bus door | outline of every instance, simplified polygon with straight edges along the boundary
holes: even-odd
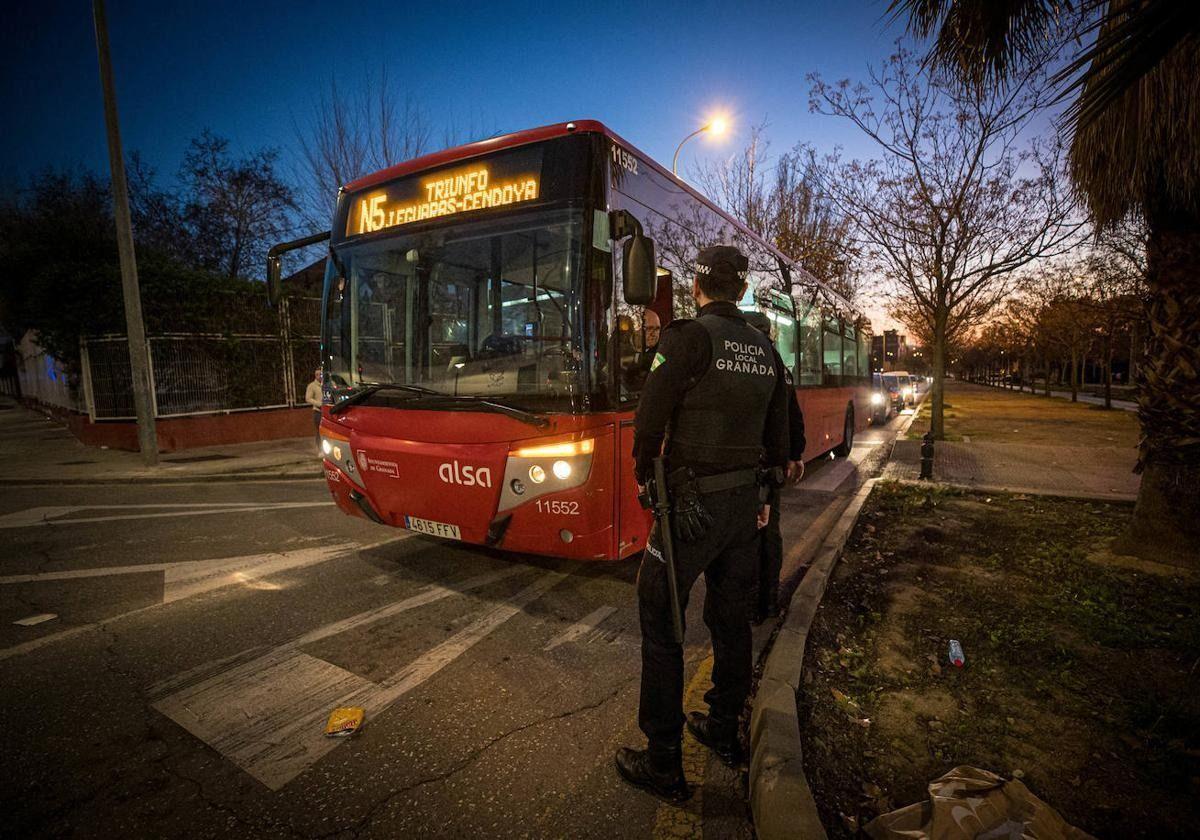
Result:
[[[619,302],[618,331],[616,343],[618,382],[621,409],[617,423],[617,448],[615,485],[617,489],[617,554],[623,557],[643,549],[652,518],[650,512],[643,509],[638,500],[633,454],[634,432],[633,415],[646,377],[652,364],[661,331],[673,318],[673,274],[660,266],[655,299],[648,306],[627,308],[625,304]]]

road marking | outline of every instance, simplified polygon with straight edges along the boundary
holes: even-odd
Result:
[[[27,626],[34,626],[57,618],[57,614],[45,613],[30,616],[13,622],[14,625]]]
[[[250,505],[243,503],[204,503],[169,505],[91,505],[68,507],[37,507],[14,513],[0,516],[0,528],[16,528],[51,525],[69,525],[86,523],[187,516],[273,511],[294,508],[327,507],[331,504],[326,501],[316,502],[267,503]],[[60,518],[72,513],[89,510],[126,510],[148,508],[186,508],[162,512],[110,515],[69,519]]]
[[[680,805],[659,804],[656,812],[655,823],[652,833],[653,840],[665,840],[669,838],[688,838],[703,840],[703,794],[710,754],[707,748],[698,743],[685,726],[681,744],[684,771],[693,791],[692,798]],[[711,655],[699,663],[697,670],[685,688],[683,703],[683,709],[696,709],[702,707],[705,690],[710,683],[714,660]]]
[[[151,696],[185,685],[151,706],[218,751],[271,790],[279,790],[337,746],[340,740],[325,738],[322,725],[331,708],[339,706],[363,706],[369,721],[405,694],[425,682],[567,576],[560,572],[546,572],[517,593],[378,684],[297,649],[303,645],[527,570],[517,567],[494,572],[451,586],[435,586],[417,595],[315,630],[265,654],[247,660],[241,654],[224,661],[237,663],[205,678],[205,665],[151,688]]]
[[[302,567],[325,561],[336,555],[360,547],[354,543],[342,543],[288,552],[276,552],[205,560],[76,569],[37,573],[12,575],[0,577],[0,586],[27,583],[164,572],[164,603],[223,586],[241,582],[289,569]],[[234,576],[240,572],[242,577]]]
[[[0,661],[21,655],[94,629],[102,625],[155,609],[168,603],[239,583],[252,585],[257,578],[289,569],[311,565],[341,556],[338,552],[326,549],[339,548],[344,553],[370,550],[391,543],[411,538],[412,534],[406,532],[388,539],[362,545],[348,543],[337,546],[303,550],[272,555],[258,555],[209,561],[198,561],[194,564],[174,564],[179,566],[190,565],[194,568],[180,571],[169,583],[164,580],[164,600],[156,603],[94,622],[67,629],[0,650]],[[264,562],[264,571],[244,571],[247,562],[257,558],[275,558]],[[223,563],[232,573],[220,574],[212,564]]]
[[[553,639],[543,647],[543,651],[550,651],[560,646],[577,640],[584,635],[595,628],[609,616],[617,611],[617,607],[607,606],[602,606],[570,626],[561,634]]]

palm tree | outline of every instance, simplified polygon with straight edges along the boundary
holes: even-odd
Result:
[[[1138,467],[1143,477],[1131,531],[1122,543],[1141,552],[1161,551],[1196,558],[1200,537],[1200,2],[1185,0],[892,0],[889,11],[908,20],[910,32],[922,38],[934,37],[928,60],[935,66],[954,72],[964,84],[987,84],[1058,46],[1072,59],[1058,76],[1064,100],[1074,98],[1061,123],[1070,136],[1071,177],[1099,229],[1139,214],[1146,221],[1150,333],[1139,377],[1139,414],[1142,430]]]

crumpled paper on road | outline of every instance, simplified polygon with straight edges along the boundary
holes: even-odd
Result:
[[[879,816],[864,827],[865,833],[875,840],[1096,840],[1091,835],[1066,823],[1056,811],[1038,798],[1020,781],[1008,780],[985,770],[965,765],[957,767],[929,784],[929,799]]]

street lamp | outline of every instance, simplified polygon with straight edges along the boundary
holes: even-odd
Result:
[[[673,156],[672,169],[672,174],[678,177],[677,167],[679,155],[681,150],[688,140],[706,131],[711,132],[714,136],[718,136],[724,133],[728,127],[727,120],[723,117],[715,117],[687,136],[680,142]]]

